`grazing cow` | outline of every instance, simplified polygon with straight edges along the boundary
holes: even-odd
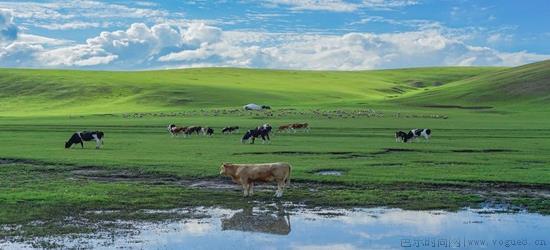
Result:
[[[170,124],[168,127],[168,130],[172,136],[177,136],[178,134],[185,133],[188,127],[178,127],[174,124]]]
[[[238,132],[239,128],[239,126],[228,126],[230,127],[225,127],[222,129],[222,133],[225,134],[230,133],[228,134],[232,134],[234,132]]]
[[[244,194],[245,197],[253,194],[253,187],[255,182],[265,182],[276,181],[278,187],[275,196],[280,198],[283,194],[284,187],[290,184],[291,165],[287,163],[283,163],[277,162],[279,163],[249,164],[243,164],[223,163],[220,168],[220,175],[228,176],[231,177],[234,182],[242,185]]]
[[[309,132],[309,127],[308,123],[302,123],[304,124],[296,123],[294,124],[292,124],[291,127],[292,131],[295,133],[297,129],[303,129],[304,132]]]
[[[81,131],[83,132],[77,132],[73,134],[70,138],[65,144],[65,148],[70,148],[73,144],[77,144],[80,143],[82,148],[84,147],[84,141],[88,141],[95,140],[96,142],[96,149],[100,149],[100,145],[103,145],[103,141],[104,133],[101,131],[95,131],[91,132],[85,131]]]
[[[243,108],[245,110],[262,110],[262,106],[261,106],[257,104],[252,103],[250,104],[244,105]]]
[[[288,132],[291,128],[292,124],[286,124],[288,125],[283,125],[279,126],[277,132]]]
[[[409,138],[416,139],[421,136],[425,138],[426,142],[427,141],[430,139],[431,135],[431,130],[429,129],[411,129],[413,130],[409,131],[408,136]]]
[[[402,131],[397,131],[396,133],[395,131],[395,136],[396,142],[407,142],[410,138],[409,139],[408,134]]]
[[[185,133],[184,131],[185,136],[189,136],[193,134],[194,133],[196,133],[198,135],[201,133],[202,129],[202,127],[200,126],[189,126],[185,131]]]
[[[248,130],[242,138],[240,142],[245,143],[246,141],[250,141],[250,144],[254,144],[256,138],[261,137],[262,139],[262,143],[266,142],[270,143],[270,138],[269,133],[271,132],[272,128],[269,124],[263,124],[263,125],[251,130]]]
[[[266,130],[269,134],[272,130],[272,126],[270,124],[266,123],[267,124],[262,124],[264,125],[260,126],[260,128]]]
[[[208,127],[203,127],[201,130],[202,134],[208,136],[212,136],[214,132],[214,130],[212,128]]]

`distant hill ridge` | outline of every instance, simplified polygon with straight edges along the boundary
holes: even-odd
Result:
[[[443,67],[358,71],[303,71],[224,68],[208,68],[128,72],[62,70],[0,69],[0,115],[7,116],[85,114],[167,111],[194,108],[239,107],[247,103],[260,103],[274,106],[315,107],[354,107],[368,103],[402,103],[422,105],[444,105],[469,103],[476,106],[513,101],[530,102],[548,102],[550,94],[550,60],[513,68],[491,67]]]

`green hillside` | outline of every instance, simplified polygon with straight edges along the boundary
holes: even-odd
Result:
[[[502,68],[482,67],[446,67],[388,70],[344,72],[262,70],[250,69],[216,68],[129,72],[12,69],[0,69],[0,115],[9,116],[83,114],[106,113],[139,112],[178,110],[189,108],[228,107],[236,107],[252,102],[277,106],[351,106],[398,97],[406,93],[413,93],[477,75],[498,72]]]
[[[408,94],[401,100],[408,103],[435,105],[504,105],[508,104],[513,105],[546,104],[550,102],[550,60],[549,60],[516,67],[504,69],[484,74],[461,80],[433,89],[412,95]]]

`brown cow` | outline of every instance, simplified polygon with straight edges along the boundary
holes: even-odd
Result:
[[[290,179],[291,165],[287,163],[283,163],[277,162],[279,163],[249,164],[243,164],[223,163],[220,168],[220,175],[228,176],[231,177],[234,182],[243,186],[243,191],[245,197],[253,194],[253,186],[255,182],[265,182],[276,181],[278,186],[275,196],[280,198],[283,194],[284,187],[290,184]]]
[[[289,131],[289,130],[292,126],[292,124],[286,124],[288,125],[283,125],[279,126],[277,132],[285,132]]]
[[[184,133],[186,132],[188,127],[179,127],[174,124],[170,124],[168,127],[168,130],[172,136],[177,136],[179,134]]]
[[[297,129],[303,129],[305,133],[306,132],[309,132],[309,127],[308,123],[302,123],[304,124],[296,123],[294,124],[292,124],[290,128],[295,132],[293,133],[295,133]]]

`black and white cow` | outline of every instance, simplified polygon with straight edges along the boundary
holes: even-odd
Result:
[[[70,148],[73,144],[77,144],[80,143],[82,148],[84,147],[84,141],[88,141],[95,140],[96,142],[96,149],[99,149],[102,144],[103,146],[103,141],[104,133],[101,131],[93,131],[91,132],[87,131],[83,131],[81,132],[77,132],[73,134],[70,138],[65,144],[65,148]]]
[[[268,133],[270,133],[272,129],[272,126],[270,124],[266,123],[267,124],[264,124],[261,126],[260,127],[268,131]]]
[[[200,126],[191,126],[187,127],[187,128],[184,133],[185,137],[190,136],[194,133],[196,133],[198,135],[202,132],[203,128]]]
[[[395,131],[395,136],[396,142],[407,142],[409,138],[408,139],[408,134],[402,131],[397,131],[396,133]]]
[[[222,129],[222,133],[225,134],[230,133],[228,134],[232,134],[234,132],[238,132],[239,128],[239,126],[228,126],[230,127],[225,127]]]
[[[254,144],[255,139],[259,137],[263,138],[262,139],[262,143],[266,142],[270,143],[270,139],[269,134],[271,132],[272,128],[269,124],[265,124],[263,125],[258,127],[254,129],[250,130],[247,131],[241,140],[242,144],[249,140],[251,144]]]
[[[209,137],[213,135],[214,131],[212,128],[208,127],[205,127],[201,128],[201,133],[204,135],[209,136]]]
[[[407,139],[416,139],[421,136],[425,138],[426,142],[427,141],[431,138],[431,134],[432,134],[430,129],[413,129],[410,131],[409,132],[407,137],[410,137]]]

